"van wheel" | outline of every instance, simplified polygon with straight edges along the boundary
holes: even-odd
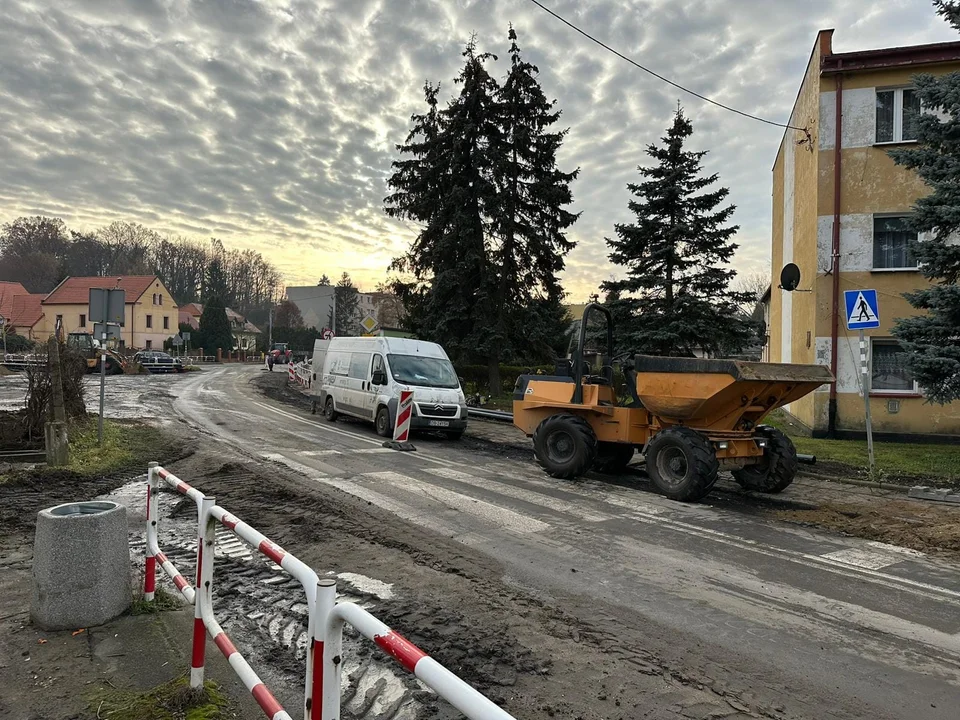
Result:
[[[443,432],[443,436],[448,440],[457,441],[461,440],[464,434],[465,430],[454,430],[452,431],[447,431]]]
[[[324,405],[324,412],[323,414],[325,419],[330,422],[336,422],[339,414],[335,411],[334,402],[331,396],[328,396]]]
[[[672,427],[658,432],[649,443],[646,454],[646,465],[648,474],[656,487],[664,495],[675,500],[687,502],[699,500],[709,493],[716,481],[719,467],[715,452],[706,437],[687,427]]]
[[[577,478],[587,472],[593,464],[597,453],[597,439],[592,427],[584,418],[570,414],[561,414],[549,417],[539,424],[533,435],[533,444],[537,463],[552,477],[563,479]]]
[[[391,427],[390,420],[389,411],[386,406],[381,406],[378,410],[376,417],[375,424],[376,431],[379,436],[389,438],[393,436],[393,428]]]

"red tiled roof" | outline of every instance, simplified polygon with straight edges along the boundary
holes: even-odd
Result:
[[[198,303],[187,303],[179,308],[181,314],[185,313],[193,317],[199,318],[202,313],[203,305]]]
[[[68,277],[43,300],[43,305],[58,304],[87,304],[89,300],[89,289],[94,288],[112,289],[116,287],[125,291],[125,299],[127,304],[134,303],[159,279],[155,276],[119,276],[119,282],[117,276],[105,277]]]
[[[0,315],[9,318],[13,313],[13,302],[15,297],[29,294],[23,286],[17,282],[0,282]]]
[[[16,328],[22,328],[33,327],[43,317],[43,313],[41,303],[46,295],[42,294],[25,294],[14,296],[12,304],[12,310],[7,319],[10,326]]]
[[[184,308],[180,308],[178,323],[181,324],[189,324],[194,330],[199,330],[199,323],[197,317],[192,314],[188,311],[185,311]]]

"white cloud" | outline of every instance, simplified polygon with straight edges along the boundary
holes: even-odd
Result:
[[[626,184],[635,180],[647,143],[659,141],[679,97],[695,125],[694,147],[711,150],[705,164],[730,188],[741,228],[738,267],[766,271],[769,254],[770,170],[782,133],[692,99],[602,51],[525,0],[194,0],[58,0],[4,0],[0,28],[0,220],[27,213],[54,213],[83,228],[123,218],[143,222],[161,231],[222,237],[230,245],[264,251],[294,283],[349,269],[368,287],[378,280],[414,230],[387,219],[380,210],[395,146],[406,135],[410,113],[419,110],[423,81],[440,81],[449,95],[465,42],[475,32],[480,48],[502,55],[495,72],[505,73],[507,23],[513,22],[526,55],[538,65],[547,95],[557,98],[570,132],[561,157],[564,167],[583,169],[574,189],[580,220],[571,234],[580,244],[569,258],[565,282],[574,299],[583,298],[610,274],[603,237],[628,218]],[[759,5],[753,0],[653,0],[648,2],[549,0],[548,6],[653,69],[727,103],[781,121],[787,117],[818,28],[835,26],[838,51],[956,39],[925,0],[894,0],[867,8],[825,0],[782,0]]]

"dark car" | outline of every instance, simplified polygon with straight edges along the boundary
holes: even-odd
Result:
[[[165,352],[159,351],[148,350],[139,352],[134,355],[134,361],[138,363],[152,373],[169,372],[184,372],[184,368],[181,359],[172,356]]]

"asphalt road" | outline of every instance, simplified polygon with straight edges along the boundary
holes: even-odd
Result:
[[[617,608],[608,631],[682,662],[689,657],[692,675],[709,667],[712,677],[749,692],[761,703],[789,717],[957,719],[960,699],[960,568],[906,549],[769,522],[744,509],[681,504],[597,478],[575,483],[552,480],[531,462],[486,453],[436,438],[417,439],[418,452],[402,453],[384,449],[371,427],[349,422],[334,423],[265,398],[249,382],[260,369],[227,365],[176,380],[173,408],[183,420],[233,446],[240,454],[286,465],[312,487],[348,493],[411,523],[489,555],[504,567],[506,581],[544,599],[563,598],[573,612],[589,614],[592,605]]]

